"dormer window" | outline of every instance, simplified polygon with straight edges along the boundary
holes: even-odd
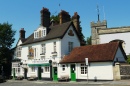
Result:
[[[37,35],[36,37],[37,33],[35,31],[34,34],[34,38],[37,38]]]
[[[39,38],[39,32],[37,32],[37,38]]]
[[[46,30],[44,30],[46,29],[42,30],[42,37],[46,36]]]
[[[47,36],[46,35],[46,29],[40,29],[42,30],[38,30],[34,32],[34,38],[37,38],[35,39],[40,38]]]

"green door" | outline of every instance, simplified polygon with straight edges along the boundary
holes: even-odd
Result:
[[[42,70],[41,72],[41,67],[38,67],[38,80],[41,80],[41,74]]]
[[[71,73],[70,71],[71,75],[71,81],[76,81],[76,77],[75,68],[75,64],[71,64],[71,69],[70,67]]]
[[[53,70],[53,81],[58,81],[57,71],[57,67],[54,67]]]

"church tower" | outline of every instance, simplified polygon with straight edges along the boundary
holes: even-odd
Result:
[[[104,19],[101,23],[99,16],[100,18],[99,13],[99,8],[97,4],[97,14],[98,20],[95,24],[95,22],[91,22],[91,37],[92,35],[91,41],[92,45],[95,45],[100,43],[99,34],[99,29],[106,29],[107,27],[107,21],[105,20]]]
[[[107,27],[107,22],[108,21],[104,20],[101,22],[102,21],[97,21],[97,23],[93,22],[91,22],[91,37],[92,35],[91,41],[92,45],[95,45],[100,43],[99,35],[98,34],[98,30],[101,29],[106,29]]]

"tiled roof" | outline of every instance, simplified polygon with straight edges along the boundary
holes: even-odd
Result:
[[[76,63],[85,62],[85,58],[88,58],[88,61],[91,62],[98,62],[109,61],[113,61],[119,45],[119,42],[110,42],[110,43],[95,45],[91,45],[78,47],[74,48],[70,54],[66,56],[64,56],[62,60],[61,59],[60,63]]]
[[[63,37],[70,26],[70,25],[74,25],[73,24],[70,20],[70,22],[68,22],[58,25],[48,27],[50,28],[50,30],[46,37],[37,39],[34,39],[34,34],[31,34],[22,45],[29,44],[42,41],[53,39],[58,38],[62,38]]]

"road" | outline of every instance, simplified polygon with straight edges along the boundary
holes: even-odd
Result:
[[[6,81],[8,82],[0,83],[0,86],[128,86],[130,85],[125,85],[119,84],[121,85],[117,84],[107,84],[93,83],[89,84],[91,83],[86,83],[82,82],[84,83],[70,82],[59,82],[61,83],[57,82],[51,82],[37,81]]]

